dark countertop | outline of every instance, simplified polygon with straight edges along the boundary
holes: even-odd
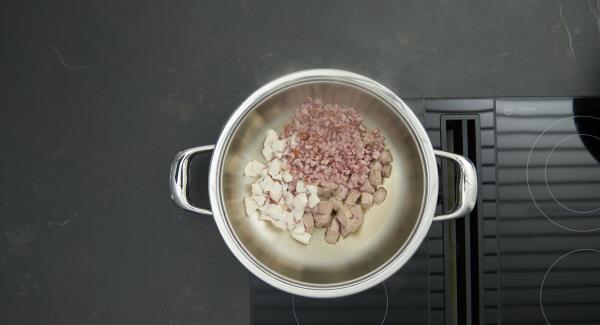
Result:
[[[354,1],[263,1],[259,2],[149,1],[64,1],[60,3],[35,4],[19,1],[5,3],[1,12],[0,81],[0,320],[1,324],[193,324],[248,324],[248,274],[226,248],[211,218],[177,210],[169,197],[167,181],[170,158],[181,149],[215,142],[226,119],[241,101],[260,85],[285,73],[308,68],[331,67],[362,73],[384,83],[402,97],[568,96],[600,95],[600,3],[596,1],[539,1],[414,1],[390,2]],[[201,205],[208,205],[202,186],[193,190]],[[206,163],[194,169],[195,176],[205,173]]]

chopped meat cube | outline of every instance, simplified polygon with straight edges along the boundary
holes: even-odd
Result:
[[[342,224],[342,234],[344,237],[348,235],[350,233],[356,232],[362,224],[364,219],[362,208],[358,205],[356,205],[350,209],[351,215],[352,215],[350,219],[344,224]]]
[[[335,197],[340,200],[344,200],[346,197],[348,193],[348,188],[342,185],[339,185],[335,193]]]
[[[322,181],[318,189],[318,194],[320,198],[325,199],[331,197],[337,188],[338,187],[335,183],[328,181]]]
[[[337,213],[336,218],[339,221],[340,225],[344,226],[348,223],[352,216],[350,209],[345,205],[341,205]]]
[[[387,192],[384,187],[379,187],[375,193],[373,195],[373,202],[378,205],[384,201],[386,197],[387,193]]]
[[[331,223],[327,229],[325,233],[325,241],[330,244],[334,244],[338,242],[340,234],[340,226],[337,220],[333,219]]]
[[[361,195],[361,198],[360,202],[361,206],[365,209],[369,209],[373,204],[373,196],[372,194],[367,192],[363,192]]]
[[[379,186],[383,184],[383,179],[381,174],[381,170],[371,170],[370,174],[369,175],[369,182],[374,186]]]
[[[308,212],[306,212],[303,217],[302,219],[305,227],[306,232],[311,233],[313,232],[315,226],[312,213]]]
[[[335,198],[331,198],[330,201],[331,202],[332,202],[333,209],[334,211],[338,211],[339,209],[343,204],[343,202],[342,201]]]
[[[383,165],[387,165],[391,163],[393,160],[393,159],[389,150],[384,150],[379,158],[379,160]]]
[[[361,194],[362,193],[356,190],[351,190],[346,199],[345,202],[346,205],[351,206],[355,204],[359,198]]]
[[[330,223],[331,219],[331,215],[329,214],[325,214],[315,213],[317,214],[313,214],[314,223],[315,227],[323,228],[327,226]]]
[[[391,164],[387,164],[389,165],[385,165],[382,169],[382,176],[388,178],[391,176],[392,166]]]
[[[371,164],[371,169],[374,170],[382,170],[383,167],[381,162],[377,160]]]
[[[361,188],[360,189],[361,192],[374,193],[375,191],[375,187],[369,182],[365,182]]]
[[[331,214],[333,209],[333,202],[329,201],[322,201],[318,203],[316,207],[316,212],[322,214]]]

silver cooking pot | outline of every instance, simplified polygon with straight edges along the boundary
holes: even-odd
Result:
[[[255,275],[272,286],[296,295],[321,298],[345,296],[365,290],[386,280],[405,264],[422,243],[433,221],[442,221],[464,216],[472,210],[476,202],[477,184],[475,168],[469,160],[456,154],[434,150],[422,125],[405,103],[386,87],[364,76],[344,71],[323,69],[302,71],[283,76],[259,88],[239,106],[227,122],[216,144],[188,149],[177,154],[172,162],[170,176],[170,187],[172,199],[179,207],[199,214],[212,215],[221,234],[227,245],[240,262]],[[261,159],[261,150],[266,131],[270,129],[281,131],[283,125],[292,115],[294,110],[306,97],[319,98],[325,103],[336,103],[351,106],[362,114],[367,128],[380,128],[394,159],[391,178],[385,180],[384,186],[388,192],[386,200],[380,205],[369,210],[359,231],[345,238],[335,245],[327,244],[323,239],[323,229],[315,229],[314,237],[308,245],[299,244],[286,232],[277,230],[269,224],[246,216],[243,200],[254,180],[243,176],[243,167],[250,159]],[[213,151],[209,173],[209,190],[211,210],[199,208],[191,205],[187,197],[188,171],[189,160],[196,154]],[[457,208],[449,214],[434,216],[438,193],[438,175],[436,157],[449,159],[459,167],[457,193]]]

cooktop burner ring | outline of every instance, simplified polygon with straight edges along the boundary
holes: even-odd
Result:
[[[574,115],[557,120],[546,127],[536,138],[529,152],[526,167],[526,179],[528,191],[535,207],[546,219],[555,225],[563,229],[575,232],[585,233],[600,230],[600,226],[592,229],[578,229],[564,225],[556,221],[544,211],[540,205],[536,200],[532,190],[532,185],[530,182],[530,173],[529,169],[531,162],[533,153],[538,143],[546,133],[554,127],[568,120],[573,120],[574,124],[576,119],[591,118],[600,122],[600,118],[588,115]],[[586,212],[578,211],[567,207],[556,198],[548,186],[547,173],[547,168],[548,162],[552,153],[558,146],[558,145],[570,137],[579,136],[581,135],[578,133],[564,138],[556,145],[553,148],[546,160],[546,164],[544,168],[544,176],[547,189],[552,198],[558,205],[567,210],[576,213],[586,214],[598,211],[600,207],[596,209]],[[582,134],[586,136],[598,137],[589,134]]]
[[[388,312],[389,308],[389,296],[387,287],[384,281],[382,284],[384,290],[386,303],[384,312],[383,317],[379,325],[383,325],[384,324],[387,317]],[[295,322],[298,325],[302,325],[297,315],[296,308],[295,299],[295,295],[292,295],[292,309]],[[333,298],[336,299],[340,299],[338,298]]]
[[[548,325],[552,325],[547,316],[546,311],[544,308],[543,299],[543,288],[548,276],[556,265],[563,260],[569,256],[576,253],[587,252],[592,252],[600,254],[600,250],[595,249],[591,248],[585,248],[573,250],[564,254],[559,257],[552,263],[544,274],[540,288],[539,295],[539,302],[541,311],[545,321]]]
[[[596,140],[600,142],[600,138],[594,135],[588,134],[574,134],[564,138],[557,143],[551,150],[546,160],[544,168],[544,178],[547,189],[550,195],[555,202],[563,208],[567,210],[575,213],[586,214],[595,212],[600,210],[600,206],[594,209],[586,210],[579,210],[568,207],[564,204],[554,195],[548,182],[548,164],[552,155],[558,146],[559,147],[562,143],[568,140],[575,137],[589,137]]]

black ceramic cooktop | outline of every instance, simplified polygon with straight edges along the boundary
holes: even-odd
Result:
[[[433,224],[428,237],[416,255],[396,274],[382,284],[367,291],[350,297],[331,299],[310,299],[291,295],[272,288],[251,276],[251,320],[253,324],[551,324],[597,324],[600,320],[600,148],[600,98],[507,98],[503,99],[418,99],[406,101],[424,123],[434,147],[463,154],[476,162],[479,179],[479,198],[475,210],[463,220]],[[441,186],[438,211],[451,209],[453,204],[451,199],[453,171],[445,165],[440,165]]]

